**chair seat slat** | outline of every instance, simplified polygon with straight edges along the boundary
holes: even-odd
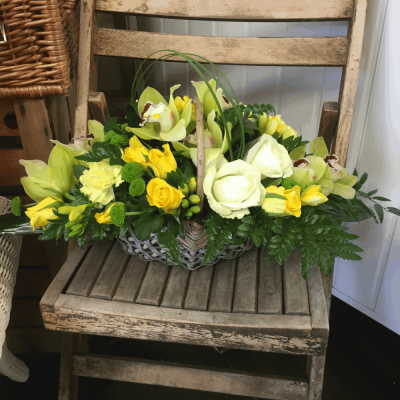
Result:
[[[233,20],[300,20],[315,19],[319,20],[336,19],[350,19],[353,11],[353,0],[304,0],[300,2],[296,0],[253,0],[247,3],[242,0],[216,1],[192,0],[184,2],[178,2],[174,0],[139,0],[96,0],[96,9],[100,11],[133,13],[139,15],[148,15],[172,18],[216,19]]]
[[[311,37],[289,38],[222,37],[166,34],[134,31],[128,31],[100,28],[94,30],[94,54],[99,55],[137,58],[144,59],[154,52],[168,48],[176,49],[184,53],[193,53],[195,48],[197,54],[215,63],[224,64],[249,65],[277,65],[310,66],[342,66],[346,64],[348,37]],[[149,58],[156,59],[166,53],[156,53]],[[169,61],[183,61],[181,57],[171,57]],[[120,43],[116,47],[115,43]],[[179,46],[174,46],[175,42]]]

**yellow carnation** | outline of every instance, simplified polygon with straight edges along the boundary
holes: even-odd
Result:
[[[126,162],[137,162],[141,164],[146,170],[147,166],[147,162],[144,156],[148,156],[149,151],[140,141],[137,136],[133,136],[129,142],[129,147],[125,148],[125,153],[120,157]]]
[[[122,182],[121,174],[122,166],[114,165],[115,166],[110,166],[108,161],[104,160],[100,162],[87,163],[89,164],[89,169],[84,171],[80,178],[80,181],[83,186],[80,191],[88,196],[91,202],[106,205],[114,199],[114,195],[113,186],[118,187]]]
[[[35,206],[27,208],[25,214],[30,218],[30,222],[34,230],[39,226],[44,228],[46,226],[50,223],[49,219],[57,219],[58,217],[53,213],[54,207],[48,208],[44,208],[58,201],[63,201],[59,197],[55,196],[51,196],[53,197],[48,197],[43,200]]]
[[[152,169],[156,177],[158,178],[167,179],[167,173],[177,170],[177,164],[168,144],[162,146],[164,149],[164,153],[157,149],[151,149],[148,155],[149,159],[149,165]]]
[[[284,191],[284,195],[287,199],[286,207],[285,212],[286,214],[293,215],[296,217],[300,217],[301,213],[300,187],[296,185],[296,186],[291,189],[286,190]]]
[[[318,185],[313,185],[309,187],[301,194],[301,204],[304,205],[312,206],[316,206],[325,202],[328,201],[328,198],[320,192],[322,186]]]
[[[165,212],[177,209],[180,205],[182,200],[185,196],[177,189],[173,187],[163,180],[158,178],[154,178],[148,183],[147,188],[147,200],[151,206],[155,206],[159,208],[163,208]]]

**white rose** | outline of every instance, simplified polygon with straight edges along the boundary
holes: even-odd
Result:
[[[236,218],[240,219],[250,213],[248,208],[261,205],[265,197],[265,189],[261,183],[261,174],[259,170],[251,165],[242,160],[237,160],[232,162],[221,162],[216,166],[214,165],[207,168],[203,185],[204,192],[212,209],[224,218]]]
[[[286,178],[292,175],[292,161],[287,151],[284,146],[279,144],[271,135],[263,134],[255,145],[245,154],[244,159],[247,162],[260,170],[263,179],[265,177],[277,178],[281,177]]]

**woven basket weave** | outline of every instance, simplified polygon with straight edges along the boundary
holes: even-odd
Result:
[[[194,270],[202,266],[206,251],[207,241],[207,235],[204,226],[192,220],[185,220],[185,238],[178,236],[177,239],[180,250],[181,260],[185,268],[190,270]],[[122,247],[127,254],[134,255],[143,260],[148,261],[161,261],[173,265],[178,265],[177,263],[166,257],[165,250],[159,245],[157,234],[152,234],[149,240],[145,241],[141,241],[137,239],[132,228],[129,228],[127,236],[118,238]],[[201,200],[198,205],[202,211],[203,205],[203,184],[205,173],[205,161],[204,132],[202,108],[198,98],[194,96],[193,101],[196,111],[196,132],[198,141],[197,146],[198,151],[197,158],[197,194]],[[233,259],[241,256],[244,252],[252,247],[252,241],[250,238],[240,245],[227,244],[207,265],[212,265],[223,259]]]
[[[0,98],[13,97],[40,97],[52,95],[68,95],[71,89],[71,71],[75,70],[77,58],[79,27],[75,12],[76,0],[0,0],[0,21],[4,25],[5,39],[0,33]]]

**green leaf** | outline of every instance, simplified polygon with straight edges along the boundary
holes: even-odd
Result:
[[[134,224],[134,233],[138,240],[143,241],[147,241],[150,237],[151,233],[158,233],[163,229],[164,225],[164,217],[160,214],[153,215],[147,214],[138,218],[138,219]]]
[[[383,201],[390,201],[392,200],[379,196],[375,196],[377,197],[373,197],[374,200]]]
[[[388,207],[387,210],[389,212],[395,215],[400,216],[400,210],[396,208],[392,207]]]
[[[377,193],[378,191],[378,189],[376,189],[367,193],[367,196],[371,196]]]
[[[108,143],[102,142],[96,142],[92,147],[92,151],[76,157],[75,158],[82,161],[91,162],[99,162],[105,159],[110,159],[110,165],[124,165],[125,163],[121,158],[121,150],[116,146]]]
[[[374,204],[374,207],[379,219],[382,225],[383,222],[384,216],[384,211],[381,205],[377,204]]]
[[[267,193],[265,196],[265,198],[272,198],[281,199],[286,201],[287,199],[287,198],[281,195],[273,193]]]
[[[366,181],[368,177],[368,174],[366,173],[364,173],[361,177],[359,181],[354,185],[354,189],[357,191],[361,188]]]
[[[166,252],[167,256],[174,261],[180,266],[183,267],[183,266],[180,255],[180,250],[175,236],[168,230],[164,230],[158,234],[158,240],[159,244],[163,247]]]
[[[42,234],[43,230],[40,228],[33,229],[30,223],[30,219],[24,213],[20,216],[16,216],[11,213],[9,214],[0,215],[0,234],[17,235],[21,235]]]
[[[73,168],[75,177],[79,180],[84,171],[89,169],[81,165],[74,165]]]
[[[105,134],[109,132],[111,130],[115,130],[113,129],[117,128],[117,117],[110,117],[112,118],[108,119],[104,126],[104,132]]]
[[[139,128],[140,118],[135,108],[130,104],[128,104],[126,108],[126,117],[128,122],[128,126],[132,128]]]
[[[282,178],[266,178],[261,181],[262,185],[266,188],[273,185],[274,186],[280,186],[278,185],[282,182]]]

